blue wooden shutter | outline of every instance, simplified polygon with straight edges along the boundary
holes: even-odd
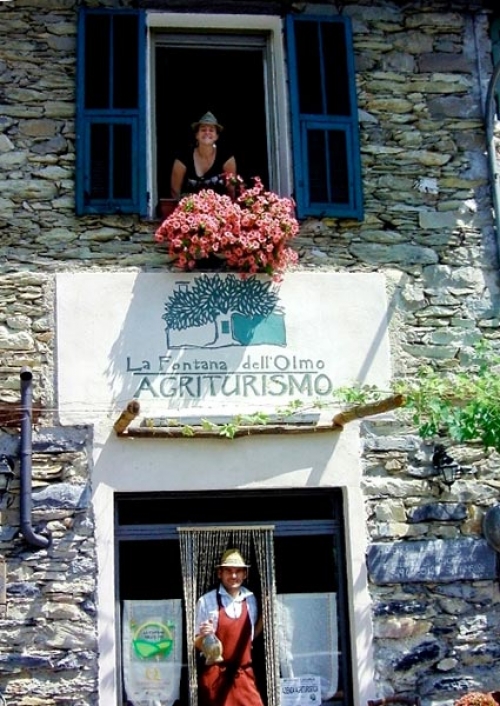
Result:
[[[500,60],[500,17],[498,17],[491,22],[490,30],[492,45],[493,62],[495,66]]]
[[[145,158],[145,25],[143,12],[134,10],[95,10],[81,8],[79,12],[78,33],[77,106],[76,135],[76,209],[78,214],[91,213],[130,213],[147,214],[147,204]]]
[[[298,217],[319,216],[345,217],[361,219],[363,215],[358,117],[351,27],[349,18],[339,16],[329,17],[310,15],[289,15],[287,19],[287,37],[295,190]]]
[[[490,28],[490,32],[492,44],[492,52],[494,68],[500,61],[500,18],[497,18],[492,21]],[[497,86],[495,91],[496,101],[496,107],[497,115],[500,114],[500,87],[497,81]]]

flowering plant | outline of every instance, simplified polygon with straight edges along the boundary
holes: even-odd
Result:
[[[497,702],[490,693],[476,692],[470,692],[459,699],[455,702],[455,706],[497,706]]]
[[[220,195],[209,189],[183,197],[172,214],[166,218],[155,233],[155,241],[168,244],[168,254],[177,260],[178,266],[187,270],[195,268],[197,260],[214,254],[225,259],[228,267],[239,272],[252,274],[262,272],[269,274],[275,279],[280,279],[285,268],[297,261],[297,255],[287,244],[299,231],[298,223],[294,216],[294,201],[289,198],[283,198],[272,192],[265,190],[260,178],[256,177],[252,188],[245,188],[240,177],[231,177],[231,181],[240,185],[239,194],[234,201],[228,195]]]

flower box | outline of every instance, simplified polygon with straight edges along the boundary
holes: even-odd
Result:
[[[196,269],[198,261],[204,261],[215,256],[223,260],[227,269],[245,274],[265,273],[279,280],[287,266],[297,261],[297,255],[289,246],[289,241],[298,234],[299,227],[294,215],[294,201],[265,190],[260,179],[256,177],[253,188],[243,188],[235,200],[226,195],[220,195],[209,189],[183,197],[171,214],[167,216],[155,233],[155,241],[168,245],[168,256],[176,259],[176,265],[185,270]]]

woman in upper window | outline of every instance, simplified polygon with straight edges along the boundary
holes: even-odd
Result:
[[[223,128],[211,112],[207,112],[200,119],[191,126],[195,134],[196,146],[191,150],[186,150],[185,154],[179,155],[174,162],[171,177],[171,197],[178,200],[184,193],[195,193],[203,189],[212,189],[218,193],[234,195],[234,190],[228,185],[226,175],[236,174],[236,164],[235,157],[229,153],[225,153],[218,148],[217,143],[220,134]]]

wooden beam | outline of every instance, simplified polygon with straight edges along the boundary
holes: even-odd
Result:
[[[129,425],[138,415],[140,411],[140,405],[137,400],[133,400],[129,402],[125,410],[121,414],[114,424],[114,429],[117,434],[122,434],[126,430]]]
[[[178,426],[172,423],[165,426],[155,426],[144,424],[140,426],[129,427],[130,423],[138,416],[140,408],[137,400],[130,402],[115,424],[114,429],[118,436],[134,438],[179,438],[230,439],[256,435],[312,434],[341,431],[347,423],[359,419],[387,412],[400,407],[405,403],[402,395],[394,395],[372,403],[354,406],[335,415],[330,423],[322,422],[303,423],[297,424],[292,421],[263,424],[248,425],[235,423],[234,428],[231,434],[224,434],[224,425],[216,424],[211,428],[197,424],[182,424],[180,420]]]
[[[399,394],[388,397],[376,402],[363,405],[358,405],[337,414],[333,418],[333,424],[342,428],[345,424],[355,420],[387,412],[400,407],[404,404],[404,397]]]
[[[330,424],[320,424],[312,425],[302,424],[298,425],[284,424],[267,424],[265,425],[238,425],[230,437],[221,433],[221,426],[210,429],[196,425],[153,427],[144,426],[129,428],[125,434],[119,434],[122,436],[144,438],[210,438],[214,439],[237,438],[246,436],[261,435],[265,434],[269,435],[302,434],[321,433],[341,430],[341,427]]]

